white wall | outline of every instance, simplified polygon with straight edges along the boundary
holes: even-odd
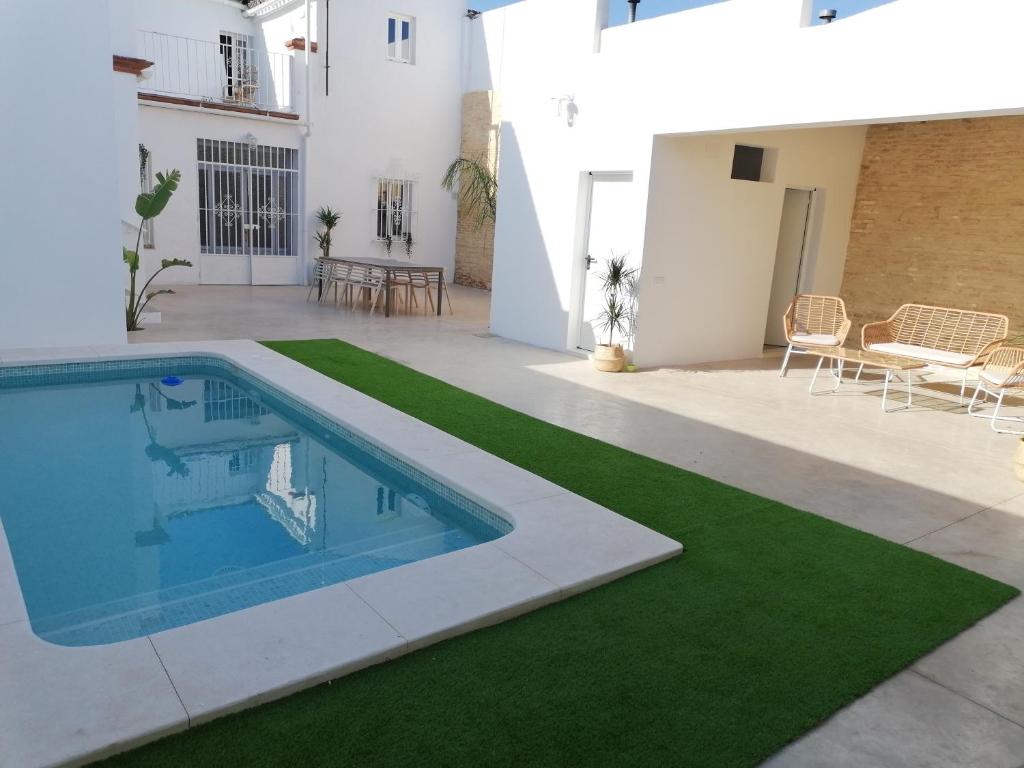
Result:
[[[34,2],[5,3],[0,31],[0,70],[10,74],[31,70],[31,76],[12,75],[5,79],[0,132],[8,149],[0,155],[0,226],[3,232],[0,256],[0,347],[79,345],[125,342],[122,263],[120,254],[118,172],[115,132],[111,130],[116,78],[131,77],[113,73],[107,0],[48,8],[45,25],[48,49],[61,51],[61,56],[40,55],[38,38],[25,30],[40,29],[40,10]],[[61,83],[59,99],[39,84]]]
[[[383,256],[383,248],[376,241],[376,179],[379,175],[415,180],[414,261],[442,265],[453,273],[456,214],[455,197],[439,188],[445,167],[458,155],[461,129],[461,72],[462,20],[466,4],[460,0],[401,0],[390,5],[373,2],[334,2],[331,7],[330,65],[330,95],[325,95],[323,70],[327,38],[318,40],[319,52],[314,55],[315,68],[312,136],[309,143],[308,218],[312,232],[312,212],[325,204],[343,212],[342,224],[335,232],[332,255],[356,257]],[[386,61],[386,16],[389,11],[416,18],[414,65]],[[393,255],[405,258],[404,252],[396,242]]]
[[[503,100],[502,155],[491,323],[494,333],[539,345],[565,349],[572,340],[580,254],[580,176],[588,171],[633,171],[638,200],[624,215],[635,230],[635,251],[647,257],[645,226],[653,146],[655,136],[883,122],[907,119],[1024,112],[1024,94],[1018,85],[1017,35],[1024,22],[1024,4],[985,0],[900,0],[826,26],[808,26],[810,4],[805,0],[733,0],[603,30],[598,54],[588,53],[586,42],[601,18],[602,0],[525,0],[470,22],[463,80],[466,88],[501,87]],[[572,93],[579,110],[575,127],[567,130],[554,113],[552,96]],[[696,359],[686,350],[662,351],[653,346],[648,359],[667,362]],[[650,324],[649,296],[641,296],[641,325]],[[837,275],[842,271],[842,255],[822,266]],[[742,332],[742,347],[749,350],[752,336]],[[775,234],[766,239],[774,250]]]
[[[759,356],[763,347],[785,188],[817,188],[817,217],[810,227],[814,237],[806,258],[803,291],[836,294],[840,286],[866,130],[863,126],[711,136],[659,137],[654,144],[635,361],[644,366],[741,359]],[[735,143],[769,148],[776,157],[773,182],[738,181],[730,178]]]

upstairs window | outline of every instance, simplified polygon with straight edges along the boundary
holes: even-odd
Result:
[[[223,96],[226,100],[241,101],[253,101],[255,87],[259,85],[253,53],[254,45],[252,36],[233,32],[221,32],[219,36],[219,51],[221,60]]]
[[[389,235],[396,241],[404,240],[412,230],[412,220],[414,215],[413,202],[413,181],[380,177],[377,182],[376,235],[377,240],[383,240]]]
[[[387,41],[386,56],[388,60],[409,64],[413,63],[413,42],[414,18],[393,14],[389,14],[387,18]]]

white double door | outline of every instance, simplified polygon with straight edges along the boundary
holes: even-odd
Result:
[[[297,202],[297,176],[294,172],[252,167],[200,164],[200,230],[202,249],[200,283],[207,284],[283,285],[298,283]]]
[[[605,300],[601,277],[606,273],[608,260],[614,256],[627,256],[627,264],[633,260],[629,213],[632,209],[634,187],[631,173],[595,173],[591,176],[580,294],[577,348],[592,352],[596,343],[607,343],[608,331],[602,327],[599,319],[604,308]],[[625,340],[616,335],[613,342],[621,343]]]

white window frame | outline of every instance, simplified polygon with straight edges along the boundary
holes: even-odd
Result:
[[[399,242],[412,232],[416,214],[415,206],[416,198],[416,181],[407,178],[387,177],[376,178],[375,235],[375,239],[382,242],[390,232],[394,242]]]
[[[387,60],[398,63],[413,64],[415,59],[416,26],[414,17],[390,12],[386,17],[386,30],[385,55]],[[408,26],[408,43],[403,49],[401,33],[404,25]],[[394,25],[395,35],[395,42],[391,43],[392,24]]]

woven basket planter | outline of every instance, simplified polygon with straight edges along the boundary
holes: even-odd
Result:
[[[593,364],[596,370],[604,372],[622,372],[625,362],[625,355],[621,345],[605,345],[597,344],[592,357]]]

